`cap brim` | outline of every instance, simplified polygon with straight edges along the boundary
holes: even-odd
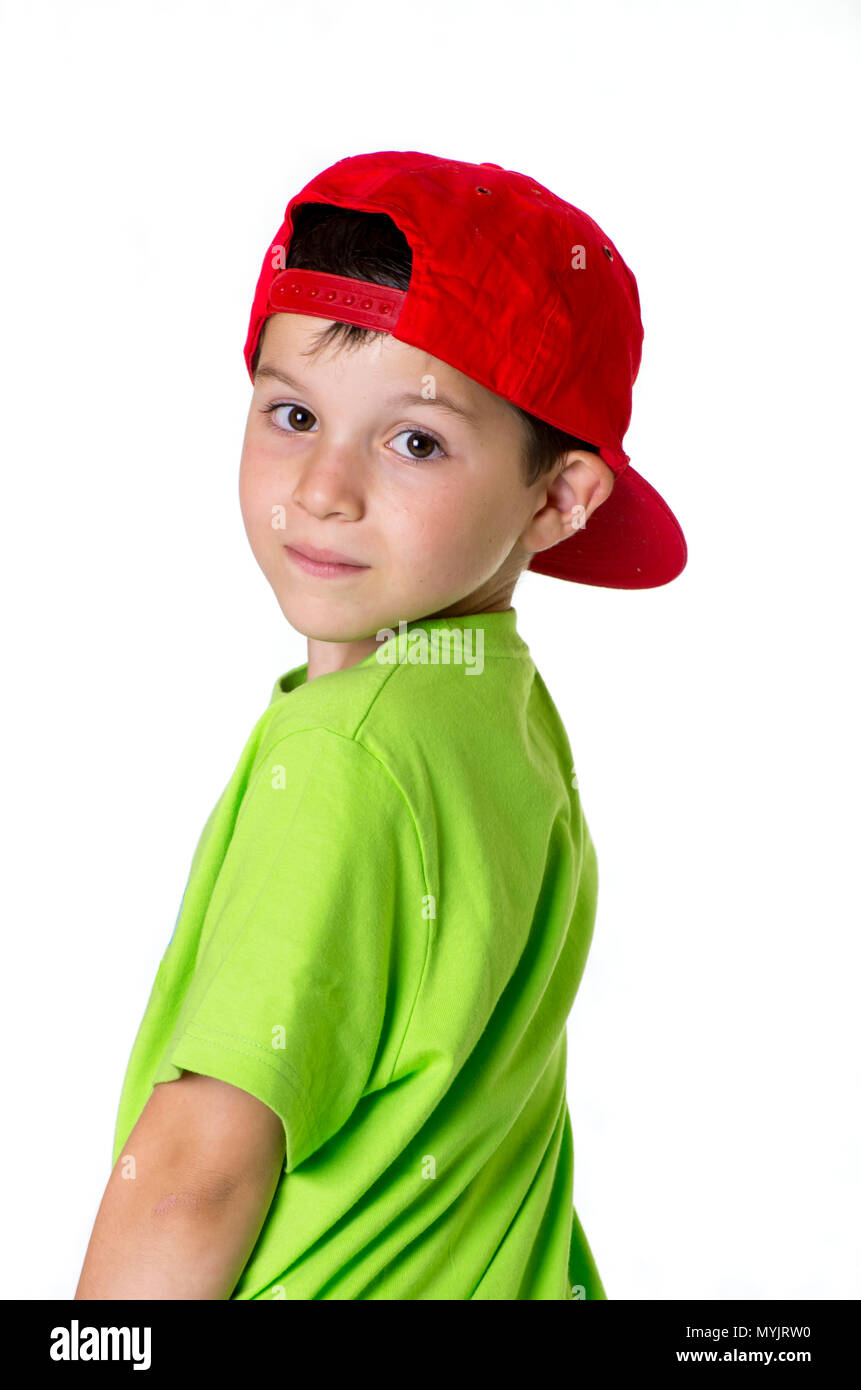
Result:
[[[687,562],[687,546],[679,523],[659,493],[629,465],[616,478],[611,494],[594,512],[584,527],[562,542],[535,554],[527,567],[530,571],[569,581],[612,588],[633,589],[656,587],[669,583],[679,575]]]

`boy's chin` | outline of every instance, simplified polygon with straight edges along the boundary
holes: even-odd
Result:
[[[375,646],[381,645],[384,637],[377,640],[377,633],[386,625],[356,614],[345,613],[342,605],[321,603],[317,605],[286,602],[279,604],[284,616],[291,627],[308,640],[335,643],[368,642]]]

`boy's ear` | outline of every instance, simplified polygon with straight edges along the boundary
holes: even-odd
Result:
[[[589,451],[573,450],[564,455],[554,471],[546,488],[546,501],[534,514],[528,526],[520,538],[520,544],[532,552],[537,552],[548,548],[573,534],[585,525],[598,506],[609,497],[615,482],[613,470],[596,454]]]
[[[563,513],[569,513],[574,505],[584,506],[586,515],[584,522],[611,493],[615,482],[613,470],[597,454],[590,451],[577,450],[566,453],[558,472],[553,477],[548,490],[548,501],[553,500]]]

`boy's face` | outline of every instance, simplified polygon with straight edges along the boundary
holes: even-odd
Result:
[[[526,489],[521,473],[522,427],[509,404],[442,361],[387,335],[370,343],[309,357],[302,356],[330,320],[281,312],[267,319],[243,445],[240,470],[240,506],[249,543],[290,625],[309,638],[309,676],[353,664],[378,647],[376,632],[418,618],[508,609],[524,541],[531,552],[568,535],[558,506],[548,522],[545,505],[552,474]],[[289,547],[328,549],[350,558],[357,567],[326,575],[301,566]],[[449,397],[473,417],[468,420],[442,407],[442,397]],[[291,386],[269,374],[272,369],[292,379]],[[397,401],[404,394],[416,395],[412,403]],[[612,471],[598,459],[597,470]]]

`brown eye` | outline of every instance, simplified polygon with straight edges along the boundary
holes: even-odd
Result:
[[[434,462],[447,456],[440,442],[433,436],[425,432],[412,429],[400,431],[393,439],[406,439],[406,447],[409,451],[408,457],[417,462],[429,461]],[[400,458],[406,457],[399,450],[395,450]],[[417,448],[413,448],[416,441],[420,441]],[[432,452],[435,448],[439,452],[435,455]]]
[[[424,458],[434,448],[434,442],[427,436],[419,432],[412,432],[407,439],[407,446],[413,452],[415,456]],[[420,443],[418,451],[413,450],[413,444],[417,440],[425,442],[423,447]]]
[[[287,413],[282,419],[276,421],[279,427],[304,433],[310,429],[310,422],[315,418],[312,413],[305,408],[298,405],[288,403],[271,407],[273,414],[273,420],[279,410]]]
[[[267,425],[280,433],[285,434],[300,432],[309,432],[310,426],[308,422],[315,419],[314,415],[304,407],[292,402],[276,402],[268,406],[261,408],[261,412],[267,416]],[[282,422],[275,417],[280,412],[286,412]]]

